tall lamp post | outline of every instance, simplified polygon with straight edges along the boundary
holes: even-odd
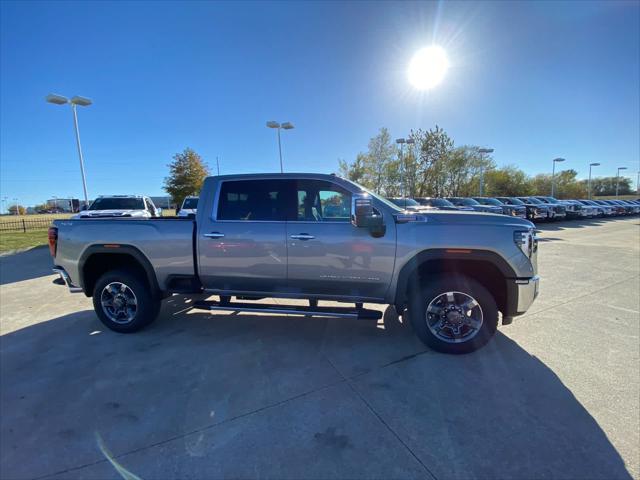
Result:
[[[591,170],[593,166],[600,166],[600,163],[590,163],[589,168],[588,190],[588,199],[591,199]]]
[[[410,138],[400,138],[396,139],[396,143],[400,145],[400,170],[401,194],[402,198],[405,198],[405,184],[404,173],[405,169],[403,152],[403,148],[404,144],[411,145],[415,143],[414,139]],[[406,208],[406,201],[405,206]]]
[[[267,127],[277,129],[277,133],[279,153],[280,165],[281,173],[283,173],[283,167],[282,154],[281,141],[280,130],[283,129],[287,130],[295,128],[290,122],[285,122],[281,124],[275,121],[268,121],[266,124]]]
[[[481,163],[480,168],[480,174],[479,191],[479,195],[483,197],[484,183],[484,167]],[[484,155],[487,154],[494,152],[494,148],[481,148],[477,151],[479,152],[481,156],[481,160],[484,160]]]
[[[555,197],[555,167],[556,163],[563,162],[566,160],[563,158],[555,158],[553,161],[552,177],[551,192],[551,197]]]
[[[83,157],[80,139],[76,107],[79,106],[88,106],[92,104],[91,100],[85,97],[75,96],[70,99],[61,95],[53,94],[49,94],[46,98],[46,102],[58,105],[70,104],[73,114],[75,133],[78,152],[80,162],[80,166],[83,185],[85,206],[88,207],[88,197],[84,165]]]
[[[618,197],[619,187],[619,182],[620,172],[621,170],[625,170],[628,168],[626,167],[619,167],[617,168],[616,185],[616,198]]]
[[[19,216],[20,214],[19,206],[19,202],[18,198],[15,198],[14,196],[13,200],[16,208],[16,216]]]

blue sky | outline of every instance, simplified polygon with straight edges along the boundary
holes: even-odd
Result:
[[[336,172],[338,159],[353,160],[382,125],[388,127],[394,137],[404,136],[411,128],[443,127],[458,145],[471,144],[494,147],[497,165],[515,164],[531,174],[550,171],[553,157],[566,157],[563,168],[574,168],[586,178],[589,162],[601,162],[594,175],[614,175],[617,166],[626,166],[635,183],[640,157],[640,2],[405,2],[343,3],[103,2],[2,2],[0,22],[0,195],[30,205],[54,196],[81,196],[81,183],[70,109],[45,103],[46,93],[92,97],[94,105],[78,110],[90,196],[113,193],[160,194],[171,156],[187,147],[195,148],[215,171],[215,157],[220,156],[221,173],[278,171],[276,132],[265,127],[266,120],[292,121],[297,128],[283,132],[283,153],[286,171]],[[445,47],[452,65],[443,83],[427,94],[416,92],[407,81],[406,69],[415,50],[435,43]]]

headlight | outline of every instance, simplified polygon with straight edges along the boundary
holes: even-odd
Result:
[[[514,242],[529,259],[537,249],[537,239],[535,236],[533,228],[525,231],[514,231]]]

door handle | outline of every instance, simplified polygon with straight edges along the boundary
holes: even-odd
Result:
[[[299,234],[290,236],[290,238],[300,240],[308,240],[315,239],[315,236],[303,233]]]
[[[224,235],[223,233],[215,232],[211,232],[213,233],[204,234],[204,237],[212,238],[217,239],[215,238],[220,238],[224,237]]]

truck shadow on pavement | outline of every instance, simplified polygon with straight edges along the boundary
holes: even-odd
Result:
[[[407,477],[442,478],[631,478],[622,459],[601,428],[554,372],[502,333],[481,351],[465,356],[445,356],[426,349],[389,308],[381,322],[268,315],[236,315],[183,312],[190,305],[185,297],[175,296],[166,301],[160,318],[145,331],[123,336],[104,329],[91,310],[82,311],[33,325],[0,337],[1,411],[0,474],[2,478],[36,477],[57,473],[67,477],[117,477],[96,446],[97,433],[119,462],[141,478],[180,476],[335,478]],[[327,445],[328,435],[342,440]]]
[[[52,274],[52,262],[48,247],[37,247],[26,251],[0,256],[0,285],[28,280]]]

